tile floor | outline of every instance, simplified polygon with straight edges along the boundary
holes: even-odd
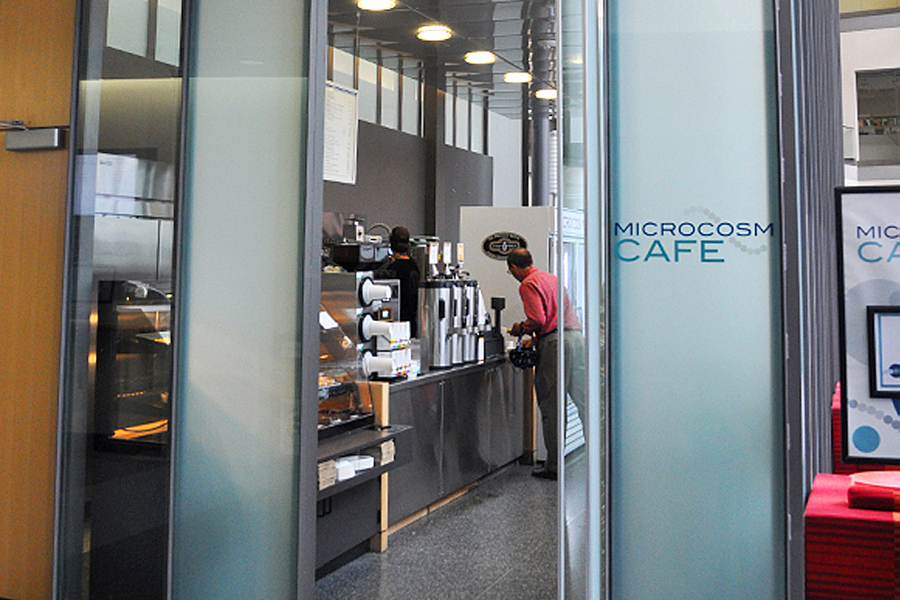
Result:
[[[316,600],[551,600],[557,597],[557,483],[530,476],[531,467],[514,464],[487,479],[469,493],[392,535],[386,553],[368,553],[316,582]]]

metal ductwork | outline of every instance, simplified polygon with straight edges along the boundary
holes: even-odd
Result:
[[[527,62],[533,77],[528,102],[531,126],[530,137],[531,179],[531,206],[543,206],[550,203],[550,181],[551,121],[553,117],[554,101],[536,98],[533,91],[548,88],[556,88],[556,24],[555,3],[545,0],[533,0],[525,5],[527,16],[524,23],[525,31],[524,39]]]

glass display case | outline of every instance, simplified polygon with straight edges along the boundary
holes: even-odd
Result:
[[[323,274],[319,320],[320,342],[320,361],[318,395],[318,420],[319,438],[324,439],[357,427],[374,423],[374,414],[370,406],[362,401],[357,381],[365,378],[360,370],[359,321],[362,312],[359,289],[361,278],[355,273],[335,272]]]
[[[100,281],[98,286],[95,397],[94,417],[95,447],[99,450],[163,453],[167,445],[172,361],[170,345],[171,298],[166,293],[135,281]]]

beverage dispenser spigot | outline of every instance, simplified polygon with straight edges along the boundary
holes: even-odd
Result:
[[[450,276],[452,272],[452,243],[446,240],[443,245],[442,259],[444,263],[444,273],[446,276]]]
[[[440,275],[439,266],[440,259],[439,248],[439,243],[433,242],[428,244],[428,259],[430,275],[429,279],[432,279]]]

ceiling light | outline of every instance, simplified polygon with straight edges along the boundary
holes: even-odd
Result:
[[[445,25],[439,24],[430,24],[419,27],[416,34],[419,39],[424,41],[437,42],[449,39],[452,35],[450,28]]]
[[[539,99],[552,100],[557,98],[557,90],[552,88],[544,88],[546,89],[541,89],[534,92],[534,96]]]
[[[396,5],[396,0],[359,0],[357,4],[358,8],[369,11],[383,11],[393,9]]]
[[[464,57],[466,62],[470,64],[482,65],[483,64],[491,64],[495,62],[496,58],[491,51],[475,51],[467,52]]]
[[[526,72],[508,72],[504,74],[504,81],[508,83],[528,83],[532,81],[532,77],[530,73]]]

